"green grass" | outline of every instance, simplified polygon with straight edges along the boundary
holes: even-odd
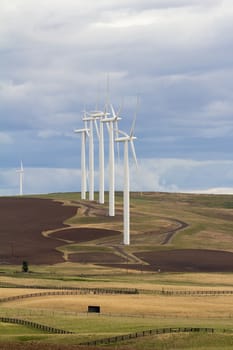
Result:
[[[3,323],[0,322],[0,336],[19,335],[26,333],[27,334],[37,334],[42,333],[36,329],[31,328],[20,325],[15,324]]]
[[[198,248],[217,249],[233,251],[233,244],[229,243],[232,237],[232,225],[233,215],[231,210],[233,207],[233,195],[206,195],[190,194],[168,193],[141,193],[133,192],[131,195],[131,234],[133,245],[130,246],[129,250],[139,249],[143,246],[145,250],[155,249],[184,248]],[[116,211],[120,210],[120,214],[115,217],[108,217],[108,193],[106,193],[106,201],[105,205],[100,205],[92,201],[91,205],[95,207],[97,211],[104,208],[106,215],[96,215],[89,217],[76,215],[65,222],[72,225],[98,225],[99,228],[111,228],[122,232],[123,228],[122,221],[122,192],[116,192]],[[159,231],[161,233],[173,228],[177,225],[169,219],[178,219],[186,222],[189,226],[185,229],[176,233],[171,241],[165,247],[161,245],[162,236],[156,235]],[[36,197],[68,201],[72,203],[76,203],[80,201],[80,193],[55,193]],[[119,244],[119,237],[111,238],[111,244]],[[208,233],[208,241],[204,239],[206,231],[212,231]],[[155,235],[146,235],[145,232],[155,232]],[[108,240],[105,239],[101,241],[108,245]],[[95,193],[96,201],[99,195]]]
[[[231,350],[233,347],[233,339],[232,335],[221,334],[189,333],[182,333],[180,334],[169,334],[160,336],[156,336],[145,338],[139,338],[136,342],[132,341],[124,342],[114,347],[117,350],[124,346],[124,349],[132,349],[132,344],[134,350],[139,350],[143,349],[152,350],[175,350],[173,349],[179,350],[183,349],[188,350],[222,350]]]
[[[159,250],[196,248],[219,249],[233,251],[232,235],[233,205],[233,196],[221,195],[199,195],[168,193],[131,193],[131,217],[132,245],[124,248],[126,252],[132,252],[146,250]],[[175,317],[137,317],[94,315],[90,315],[54,310],[32,309],[25,307],[12,308],[9,303],[6,307],[3,303],[0,310],[0,316],[19,317],[50,326],[75,331],[77,335],[49,335],[40,331],[17,325],[9,325],[0,323],[0,342],[29,342],[34,341],[46,343],[75,344],[89,340],[161,327],[177,327],[181,326],[225,328],[229,330],[233,328],[232,323],[233,311],[229,309],[229,318],[220,317],[201,319]],[[31,273],[25,275],[21,271],[21,266],[0,266],[0,284],[9,283],[21,285],[31,285],[55,287],[108,287],[153,289],[192,288],[198,289],[203,288],[233,288],[233,282],[232,273],[143,273],[132,271],[124,271],[107,267],[70,263],[63,263],[51,266],[29,266]],[[116,349],[142,349],[146,350],[155,349],[188,349],[193,350],[202,349],[215,350],[219,349],[228,350],[233,348],[232,335],[219,333],[213,334],[177,334],[147,337],[130,342],[112,345]],[[116,206],[120,214],[113,218],[98,214],[98,210],[103,208],[107,211],[107,203],[108,197],[106,193],[106,203],[103,207],[96,203],[92,203],[96,210],[96,216],[90,217],[83,217],[77,215],[66,221],[70,224],[81,225],[90,225],[122,231],[122,193],[116,193]],[[115,244],[119,244],[116,237],[108,241],[107,237],[96,244],[91,242],[62,245],[59,249],[68,253],[85,252],[111,252]],[[168,245],[161,245],[157,235],[178,225],[169,219],[177,219],[186,222],[189,226],[185,229],[176,233]],[[80,201],[80,193],[58,193],[32,197],[47,198],[62,201],[69,201],[75,204]],[[154,231],[154,236],[145,233]]]
[[[133,319],[128,320],[124,319],[98,317],[72,318],[68,317],[62,319],[61,323],[67,327],[68,326],[78,333],[74,335],[50,335],[37,330],[32,329],[21,326],[5,324],[0,324],[0,342],[11,341],[18,341],[20,342],[35,341],[57,343],[71,344],[106,338],[114,336],[138,332],[150,329],[171,327],[171,321],[164,320],[160,321]],[[212,349],[231,349],[233,342],[232,332],[224,333],[220,330],[215,333],[180,333],[150,336],[133,340],[121,342],[113,345],[114,349],[119,349],[123,346],[131,350],[132,344],[134,349],[142,349],[151,350],[156,343],[156,349],[203,349],[209,348]],[[192,327],[201,327],[200,323],[196,323],[196,321],[183,323],[174,321],[175,327],[189,326]],[[211,323],[205,327],[212,327]]]

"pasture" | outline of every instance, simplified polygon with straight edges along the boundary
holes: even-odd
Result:
[[[78,349],[83,342],[165,327],[185,327],[214,328],[214,334],[197,333],[177,333],[153,335],[110,345],[117,349],[179,349],[232,349],[233,342],[233,196],[224,196],[153,193],[131,193],[131,245],[127,247],[122,245],[122,196],[118,192],[116,196],[116,218],[107,217],[107,205],[101,206],[96,202],[81,202],[78,193],[68,193],[18,198],[0,198],[1,208],[6,203],[5,211],[0,217],[1,222],[0,275],[0,317],[17,318],[68,331],[75,334],[52,334],[27,326],[0,322],[0,348],[9,349],[15,344],[14,349],[42,349],[45,344],[47,349]],[[91,314],[87,312],[88,305],[98,305],[102,308],[100,314]],[[23,259],[29,261],[29,273],[21,273],[21,265]],[[76,291],[74,295],[58,295],[62,291]],[[19,296],[11,301],[5,298]],[[135,292],[127,295],[127,290]],[[32,296],[41,292],[40,296]]]

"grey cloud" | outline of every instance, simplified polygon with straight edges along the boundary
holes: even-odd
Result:
[[[0,133],[0,144],[12,144],[14,142],[12,136],[7,133],[1,132]]]
[[[232,4],[228,1],[171,1],[85,1],[66,0],[68,1],[42,0],[37,9],[31,1],[22,0],[5,2],[5,10],[1,12],[0,47],[1,58],[0,75],[0,131],[14,136],[18,150],[14,150],[14,145],[8,144],[1,156],[11,165],[23,154],[33,166],[63,166],[71,167],[79,161],[78,140],[68,139],[69,132],[81,125],[80,116],[85,104],[87,109],[93,109],[97,103],[103,104],[106,98],[106,72],[110,72],[110,94],[112,102],[118,109],[124,96],[125,101],[122,113],[126,118],[122,119],[121,127],[126,130],[130,129],[134,113],[136,97],[139,93],[141,102],[137,120],[136,131],[138,138],[137,146],[139,158],[148,157],[188,157],[196,159],[232,158],[230,144],[232,137],[232,64],[233,60],[232,39]],[[20,145],[20,138],[23,134],[24,138]]]

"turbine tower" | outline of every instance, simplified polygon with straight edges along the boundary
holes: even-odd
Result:
[[[95,127],[99,142],[99,202],[100,204],[104,204],[105,199],[104,198],[104,181],[105,177],[104,170],[104,131],[103,124],[101,121],[103,119],[108,115],[107,111],[94,111],[89,113],[89,116],[94,119]],[[98,128],[97,121],[98,119],[99,121],[99,126]]]
[[[22,160],[21,162],[20,168],[21,169],[17,170],[17,172],[19,175],[19,195],[21,195],[22,197],[23,193],[23,182],[24,172]]]
[[[124,142],[124,184],[123,205],[124,209],[123,210],[124,214],[123,225],[124,230],[123,235],[123,241],[124,245],[129,245],[130,243],[130,182],[129,165],[128,144],[130,143],[131,148],[133,156],[136,166],[138,166],[137,161],[136,154],[134,146],[134,142],[133,141],[137,138],[132,134],[134,133],[135,119],[134,121],[129,135],[124,132],[119,130],[118,132],[124,136],[122,137],[118,137],[114,140],[117,142]]]
[[[84,200],[86,199],[87,182],[86,165],[86,138],[88,135],[88,130],[86,127],[82,129],[75,129],[74,132],[77,133],[81,134],[81,199]]]
[[[88,115],[88,116],[85,115],[83,119],[84,123],[89,122],[89,165],[89,178],[88,176],[89,182],[89,200],[93,201],[94,199],[94,140],[93,129],[93,125],[95,118],[91,116]]]
[[[109,216],[115,216],[115,165],[114,144],[114,126],[121,118],[117,115],[116,115],[112,105],[111,106],[112,114],[113,116],[109,118],[109,117],[105,118],[100,121],[103,123],[107,123],[107,125],[109,136]]]

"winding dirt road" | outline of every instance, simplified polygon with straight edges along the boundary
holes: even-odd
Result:
[[[50,265],[65,261],[62,253],[56,249],[65,241],[68,244],[83,242],[88,242],[88,247],[96,247],[99,239],[102,247],[112,248],[112,251],[100,251],[95,255],[87,250],[86,252],[78,253],[73,254],[73,261],[96,264],[100,264],[127,269],[131,269],[154,271],[159,268],[162,271],[224,271],[233,272],[233,253],[223,251],[194,249],[177,250],[171,250],[155,251],[151,244],[151,251],[137,252],[136,250],[140,245],[135,244],[135,251],[132,253],[133,243],[130,252],[121,244],[109,243],[114,242],[116,237],[121,237],[121,233],[116,231],[90,227],[81,227],[69,226],[64,224],[65,220],[74,216],[79,209],[81,215],[106,217],[106,213],[103,208],[99,208],[98,204],[92,203],[87,205],[80,202],[76,202],[72,205],[66,206],[61,203],[46,199],[2,197],[0,201],[0,264],[22,264],[22,260],[27,260],[31,264],[45,264]],[[186,228],[188,224],[178,219],[162,217],[176,224],[176,228],[163,232],[163,241],[159,243],[164,246],[170,243],[175,234],[179,231]],[[72,261],[72,254],[66,254],[66,261]],[[41,233],[46,231],[50,233],[46,236]]]

